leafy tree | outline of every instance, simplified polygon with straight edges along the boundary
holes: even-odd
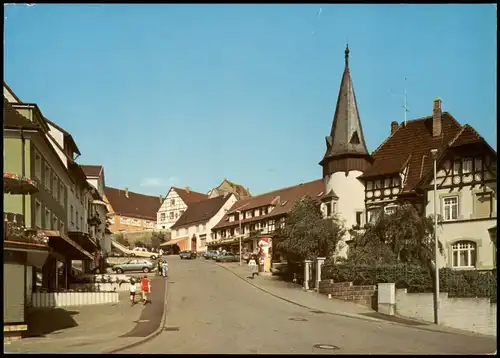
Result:
[[[320,207],[320,203],[309,197],[304,197],[296,202],[294,207],[288,215],[286,220],[284,229],[277,231],[273,238],[277,252],[281,253],[286,258],[288,262],[300,262],[306,259],[314,260],[317,257],[329,257],[334,251],[338,242],[341,240],[345,233],[342,223],[337,219],[324,219]]]
[[[366,241],[364,237],[364,233],[360,233],[354,230],[350,231],[351,237],[351,241],[349,245],[348,253],[346,263],[357,265],[395,264],[398,263],[397,256],[388,245],[377,240],[371,241]]]
[[[434,284],[435,270],[434,262],[435,254],[434,227],[433,216],[424,217],[410,204],[403,204],[396,209],[395,212],[389,215],[383,213],[374,224],[367,224],[364,234],[357,237],[354,243],[354,254],[350,257],[357,257],[358,260],[363,257],[367,258],[371,252],[373,262],[388,259],[389,262],[396,260],[400,262],[411,264],[417,264],[426,268]],[[441,242],[438,242],[439,251],[442,253],[443,249]]]

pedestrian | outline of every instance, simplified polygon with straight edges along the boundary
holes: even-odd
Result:
[[[151,285],[150,281],[146,275],[145,274],[141,282],[142,297],[144,305],[148,302],[148,296],[151,291]]]
[[[167,275],[168,267],[168,263],[165,261],[163,261],[161,266],[162,272],[162,276],[165,278]]]
[[[131,306],[135,304],[136,284],[134,279],[132,277],[130,280],[130,284],[129,288],[130,296]]]
[[[159,252],[160,257],[163,256],[164,253],[163,248],[162,250],[160,247]]]
[[[250,272],[252,280],[253,279],[256,272],[256,270],[257,264],[254,256],[252,256],[249,261],[248,264],[249,270]]]
[[[161,274],[161,269],[162,261],[160,258],[157,263],[157,270],[158,274]]]

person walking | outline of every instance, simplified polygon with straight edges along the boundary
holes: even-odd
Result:
[[[134,279],[132,277],[130,280],[130,284],[129,288],[130,296],[131,306],[135,304],[136,284]]]
[[[148,301],[148,296],[151,291],[151,285],[150,281],[146,275],[145,275],[141,281],[142,298],[143,300],[144,306]]]
[[[256,270],[257,264],[254,256],[252,256],[249,261],[248,264],[249,269],[252,280],[253,279],[256,272]]]
[[[161,267],[162,276],[165,278],[167,277],[168,265],[169,264],[165,261],[163,261]]]

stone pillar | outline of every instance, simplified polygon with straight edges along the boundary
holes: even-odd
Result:
[[[319,291],[319,284],[321,281],[321,270],[326,258],[324,257],[319,257],[317,258],[316,267],[316,280],[315,285],[316,291],[320,292]]]
[[[304,260],[304,286],[303,286],[305,290],[309,290],[310,271],[311,263],[312,265],[312,260]]]
[[[377,309],[379,313],[385,314],[390,316],[395,315],[396,304],[395,289],[395,283],[378,283],[378,307]]]

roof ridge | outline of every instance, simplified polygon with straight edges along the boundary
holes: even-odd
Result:
[[[156,198],[157,198],[156,196],[145,194],[139,193],[132,191],[128,190],[128,193],[131,194],[139,195],[147,197]],[[126,191],[120,188],[116,188],[108,186],[105,186],[105,189],[109,189],[121,191],[125,192]]]
[[[312,183],[323,179],[318,179],[307,182],[298,184],[290,186],[264,193],[253,196],[243,200],[251,200],[262,196],[271,194],[277,192],[290,189],[297,187],[301,185],[304,185]]]
[[[197,191],[195,191],[190,189],[189,192],[184,188],[177,187],[175,186],[171,186],[171,189],[181,190],[187,193],[189,194],[189,193],[194,193],[200,194],[206,196],[208,195]]]

